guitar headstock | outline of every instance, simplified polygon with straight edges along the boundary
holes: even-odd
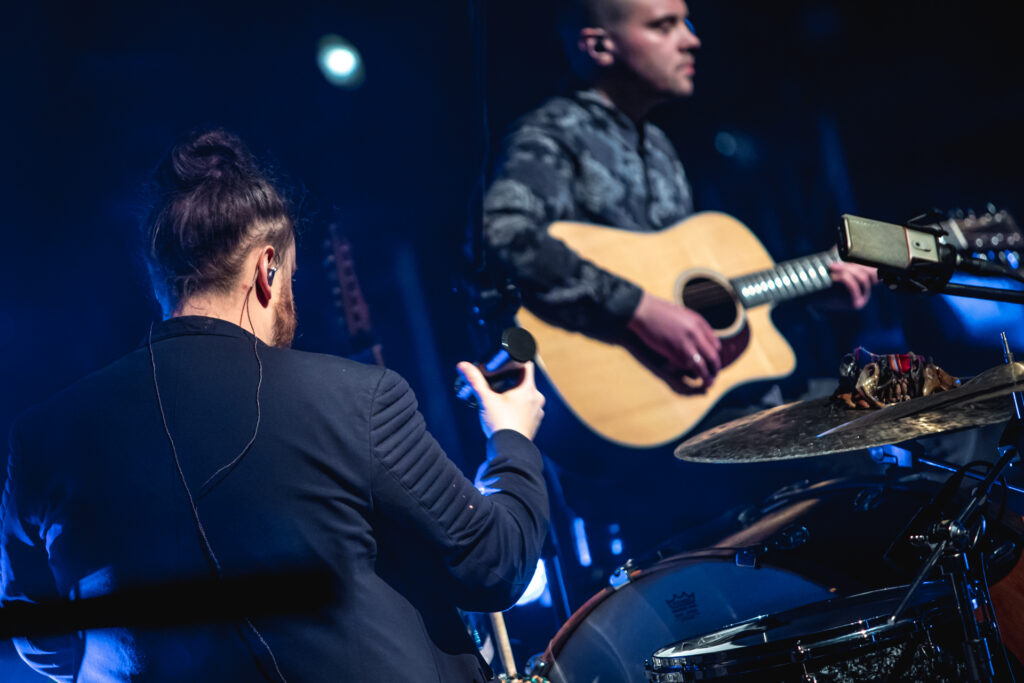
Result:
[[[357,278],[351,244],[340,225],[336,221],[328,224],[328,236],[324,243],[326,254],[324,262],[328,277],[332,284],[332,298],[333,304],[345,326],[349,345],[348,356],[360,361],[384,366],[380,345],[373,331],[369,310]]]
[[[937,223],[947,234],[942,240],[960,250],[973,252],[978,258],[998,261],[1013,268],[1018,268],[1021,264],[1021,251],[1024,251],[1024,235],[1010,213],[1004,209],[996,209],[991,203],[982,214],[977,214],[973,211],[952,210],[948,218]]]

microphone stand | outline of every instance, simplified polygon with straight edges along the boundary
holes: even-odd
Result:
[[[985,530],[985,520],[982,514],[992,486],[1019,453],[1024,439],[1024,395],[1015,391],[1012,396],[1016,416],[1008,424],[999,447],[1000,457],[977,487],[973,490],[970,498],[956,518],[933,523],[922,536],[912,537],[910,541],[931,546],[932,552],[888,621],[893,624],[903,616],[913,596],[934,568],[942,562],[942,572],[950,582],[964,637],[963,643],[968,680],[986,682],[999,680],[998,666],[992,653],[1002,646],[983,572],[979,574],[984,557],[971,557]],[[1014,359],[1004,332],[1002,338],[1005,363],[1010,364]]]
[[[1009,303],[1024,304],[1024,291],[974,285],[966,285],[949,281],[953,273],[953,269],[943,269],[937,272],[932,269],[902,271],[878,268],[879,280],[891,290],[900,290],[915,293],[946,294],[956,296],[1005,302]]]

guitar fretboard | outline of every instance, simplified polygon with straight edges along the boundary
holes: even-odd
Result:
[[[831,284],[828,267],[839,260],[836,250],[832,250],[780,263],[769,269],[733,279],[731,283],[743,306],[747,308],[767,303],[774,303],[806,295],[829,288]]]

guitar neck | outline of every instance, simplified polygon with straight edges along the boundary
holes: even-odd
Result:
[[[831,250],[777,264],[772,268],[730,280],[732,285],[740,301],[746,309],[768,303],[776,303],[827,289],[831,286],[828,267],[839,260],[836,248]]]

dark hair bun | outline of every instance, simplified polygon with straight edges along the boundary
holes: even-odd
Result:
[[[147,237],[146,259],[156,295],[167,315],[177,309],[182,301],[201,291],[229,291],[245,259],[245,247],[255,240],[265,240],[282,252],[295,240],[287,205],[269,177],[239,138],[223,130],[215,129],[194,133],[173,148],[158,165],[153,178],[153,207],[142,225]]]
[[[240,139],[224,130],[216,129],[195,134],[175,147],[165,159],[164,166],[157,175],[164,189],[173,191],[190,190],[209,181],[228,180],[241,178],[254,172],[257,165]]]

